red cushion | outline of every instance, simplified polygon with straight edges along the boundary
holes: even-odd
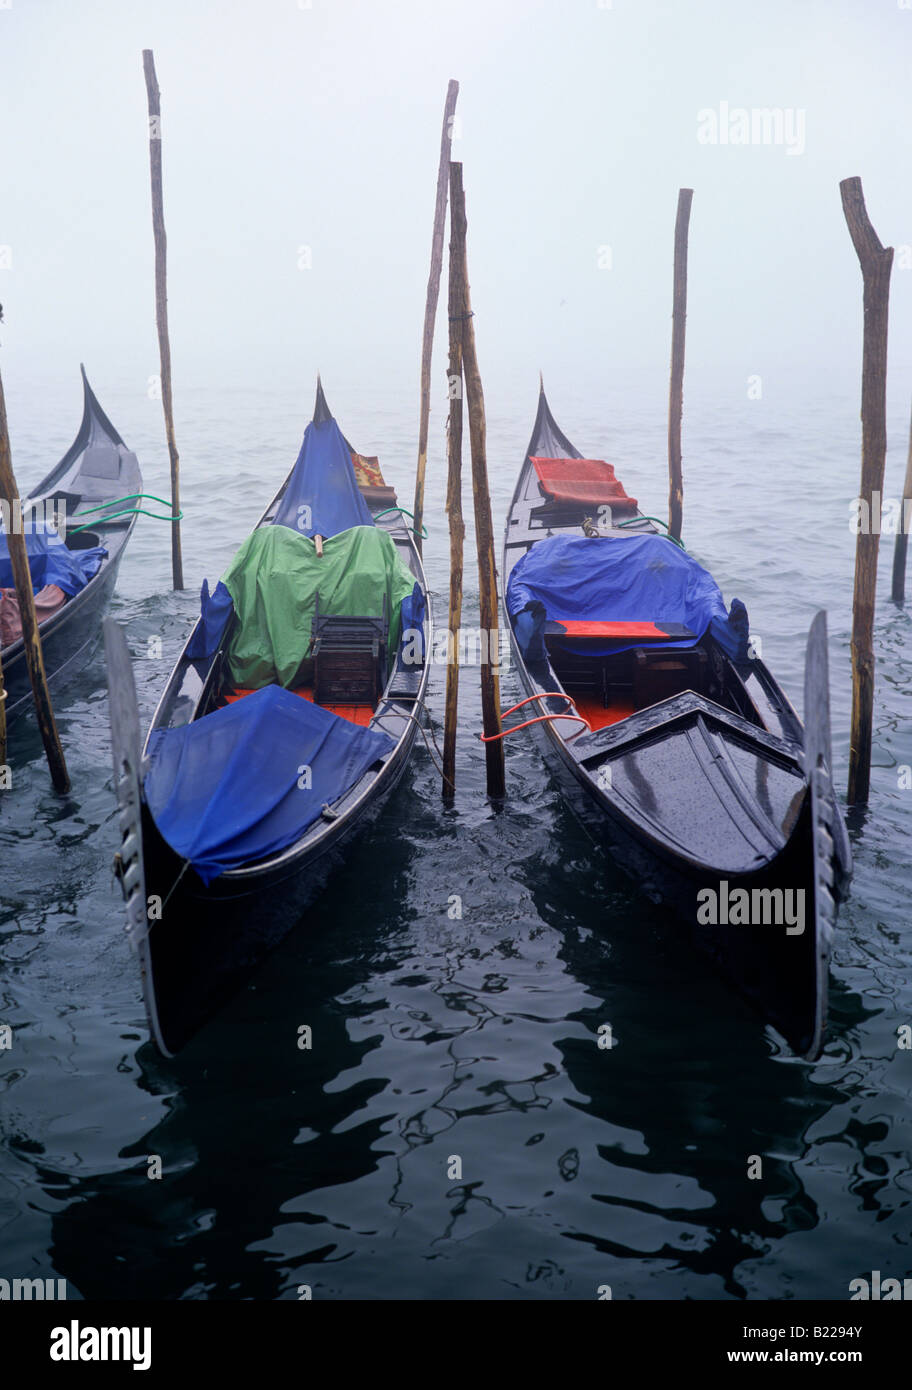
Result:
[[[684,625],[673,623],[657,623],[650,621],[612,621],[559,619],[547,624],[546,635],[562,635],[583,638],[688,640],[698,636]]]
[[[627,495],[621,483],[616,479],[614,467],[603,460],[531,457],[543,494],[552,500],[597,506],[606,505],[619,509],[636,509],[637,500]]]

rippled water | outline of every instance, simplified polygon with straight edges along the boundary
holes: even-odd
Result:
[[[463,674],[457,803],[443,810],[437,775],[422,743],[391,804],[296,931],[246,990],[175,1062],[164,1062],[147,1042],[142,1002],[109,864],[116,844],[101,654],[57,702],[74,788],[63,801],[51,792],[34,729],[18,727],[10,746],[16,784],[0,805],[0,1021],[14,1025],[14,1047],[0,1054],[0,1274],[66,1277],[72,1297],[295,1298],[302,1283],[318,1298],[591,1298],[607,1282],[616,1298],[847,1298],[849,1280],[873,1269],[900,1276],[911,1272],[910,1052],[897,1049],[897,1027],[912,1020],[910,797],[898,788],[897,765],[911,763],[909,617],[889,602],[890,539],[882,546],[874,774],[870,811],[852,823],[857,875],[835,939],[828,1048],[815,1066],[793,1059],[682,944],[665,913],[640,900],[563,804],[537,746],[522,734],[507,742],[509,799],[501,811],[485,803],[476,670]],[[849,635],[853,553],[847,506],[857,487],[857,386],[815,381],[769,394],[761,406],[717,376],[690,373],[686,403],[686,543],[748,607],[766,658],[800,708],[804,637],[816,608],[829,607],[837,782],[845,785],[850,690]],[[166,531],[143,521],[124,562],[114,610],[130,634],[145,721],[189,625],[199,578],[220,572],[295,455],[306,412],[292,390],[189,389],[180,397],[188,593],[169,592]],[[665,511],[663,388],[625,378],[600,392],[552,388],[554,415],[583,451],[611,459],[646,511]],[[409,504],[415,409],[410,391],[383,397],[328,381],[329,400],[356,446],[378,453]],[[10,396],[19,483],[35,480],[78,423],[74,395],[25,381]],[[532,423],[536,388],[488,393],[489,453],[498,532]],[[159,408],[127,386],[94,382],[105,407],[143,461],[150,490],[166,491]],[[431,467],[427,564],[441,620],[446,604],[447,554],[438,409]],[[902,400],[892,409],[888,493],[900,487],[906,425]],[[466,567],[466,625],[476,622],[477,590],[471,560]],[[429,694],[435,726],[442,712],[442,667]],[[617,1046],[597,1048],[598,1025],[610,1022]],[[313,1051],[297,1049],[297,1028],[313,1028]],[[747,1179],[748,1156],[763,1156],[763,1178]],[[162,636],[162,659],[147,658],[148,637]],[[451,894],[463,898],[462,920],[447,916]],[[161,1156],[162,1178],[148,1179],[151,1155]]]

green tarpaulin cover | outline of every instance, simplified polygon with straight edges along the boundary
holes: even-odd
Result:
[[[411,593],[416,580],[386,532],[374,526],[353,527],[323,541],[323,558],[317,556],[313,541],[285,526],[263,526],[250,534],[222,579],[231,594],[238,620],[228,653],[231,678],[237,686],[254,690],[274,682],[290,688],[309,653],[312,621],[318,593],[320,615],[382,617],[384,593],[388,598],[390,656],[394,656],[400,640],[400,602]]]

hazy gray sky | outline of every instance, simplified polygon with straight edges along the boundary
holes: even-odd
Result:
[[[441,113],[448,77],[460,79],[460,132],[453,151],[465,164],[471,281],[482,367],[496,390],[515,383],[527,399],[535,370],[596,377],[625,365],[666,365],[669,345],[673,221],[678,187],[693,186],[688,362],[762,374],[772,363],[855,368],[860,354],[861,278],[839,205],[839,179],[861,174],[871,217],[883,241],[898,247],[892,292],[891,363],[912,371],[912,255],[898,250],[912,241],[912,11],[895,0],[727,0],[459,0],[182,0],[0,0],[0,127],[4,131],[0,241],[10,265],[0,270],[3,375],[70,371],[84,357],[95,379],[156,372],[146,107],[140,50],[153,47],[162,94],[172,342],[178,382],[234,375],[248,362],[254,379],[388,373],[413,390],[427,273]],[[698,113],[730,108],[778,108],[802,127],[802,147],[700,143]],[[310,247],[312,269],[297,268],[301,246]]]

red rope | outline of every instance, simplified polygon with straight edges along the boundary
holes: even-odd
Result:
[[[591,724],[579,714],[555,713],[540,716],[527,720],[493,735],[487,736],[483,734],[479,735],[481,741],[485,743],[504,738],[508,735],[539,722],[548,722],[560,719],[568,719],[580,723],[591,733]],[[502,713],[502,717],[506,717],[531,702],[548,698],[563,698],[572,706],[573,700],[564,692],[553,691],[527,697]]]
[[[544,692],[539,695],[532,695],[525,698],[506,711],[502,711],[502,717],[506,717],[530,702],[546,698],[562,698],[566,700],[571,704],[573,703],[572,699],[564,692],[551,691],[553,692]]]

